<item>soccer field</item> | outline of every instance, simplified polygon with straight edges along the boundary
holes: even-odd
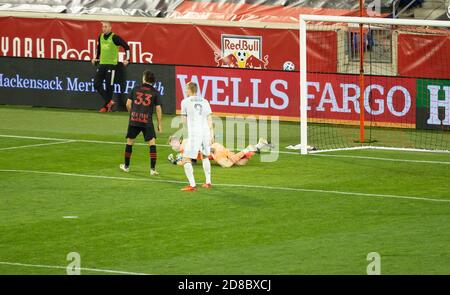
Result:
[[[0,107],[0,274],[66,274],[67,253],[78,252],[81,256],[82,274],[134,273],[157,274],[366,274],[367,254],[375,251],[381,255],[381,274],[450,274],[450,154],[369,150],[344,151],[304,156],[282,152],[274,163],[261,162],[258,155],[246,166],[227,169],[212,165],[213,189],[184,193],[179,190],[186,182],[183,169],[169,163],[166,159],[171,150],[167,146],[158,146],[158,177],[149,177],[148,148],[142,145],[135,146],[129,174],[120,171],[118,165],[123,162],[124,140],[128,116],[124,113],[100,114],[95,112],[32,108]],[[287,145],[298,143],[298,123],[280,123],[280,151]],[[168,137],[176,130],[169,127],[173,117],[165,115],[164,132],[157,141],[165,145]],[[195,177],[200,184],[203,179],[201,165],[195,165]],[[137,142],[143,144],[140,136]]]

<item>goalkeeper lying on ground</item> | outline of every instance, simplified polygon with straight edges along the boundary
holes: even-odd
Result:
[[[264,139],[262,137],[256,145],[250,145],[241,151],[237,153],[231,151],[219,143],[214,143],[211,145],[210,156],[210,160],[214,160],[218,164],[223,167],[226,168],[232,167],[234,165],[242,166],[247,164],[250,158],[257,152],[264,148],[270,148],[274,147]],[[172,136],[169,140],[170,145],[174,151],[179,152],[175,157],[172,153],[168,156],[168,160],[173,164],[178,165],[182,165],[182,158],[181,154],[183,151],[183,143],[180,139]],[[201,160],[202,155],[200,153],[197,160]]]

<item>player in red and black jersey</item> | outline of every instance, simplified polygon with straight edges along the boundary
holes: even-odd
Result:
[[[130,160],[132,153],[132,147],[135,141],[135,139],[142,131],[145,142],[149,145],[150,161],[151,168],[150,173],[152,175],[159,175],[155,168],[157,156],[156,147],[156,136],[152,118],[154,109],[156,109],[158,127],[157,125],[158,132],[162,133],[162,111],[159,99],[159,93],[153,86],[155,79],[154,74],[149,71],[144,71],[143,76],[143,84],[135,87],[132,91],[126,103],[127,108],[130,113],[128,130],[126,136],[127,142],[125,152],[125,163],[120,165],[120,169],[126,172],[129,172]]]

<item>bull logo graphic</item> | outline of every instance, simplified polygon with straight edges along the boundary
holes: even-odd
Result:
[[[221,39],[222,51],[214,53],[217,66],[222,67],[238,68],[261,69],[266,69],[269,62],[268,59],[268,55],[262,56],[262,37],[258,36],[248,36],[226,35],[222,35]]]

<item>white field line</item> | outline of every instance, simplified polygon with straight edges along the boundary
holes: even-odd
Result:
[[[338,151],[361,150],[379,150],[398,151],[416,152],[427,153],[438,153],[449,154],[450,152],[450,151],[444,150],[433,150],[427,149],[407,148],[389,147],[377,146],[357,146],[353,147],[343,148],[328,149],[312,151],[309,152],[309,154],[325,153],[329,152]]]
[[[121,142],[108,141],[92,140],[77,139],[59,138],[37,137],[26,136],[10,135],[6,135],[0,134],[0,137],[7,138],[27,139],[38,140],[59,141],[70,141],[82,143],[108,144],[118,145],[122,145],[125,144],[125,141]],[[272,152],[284,154],[291,154],[298,155],[301,153],[300,152],[278,151],[272,151]],[[167,144],[157,144],[157,146],[167,147],[171,146]],[[145,146],[148,144],[142,143],[135,143],[135,145],[140,145]]]
[[[34,147],[38,147],[54,145],[62,144],[71,143],[75,142],[75,140],[65,140],[67,141],[62,141],[46,143],[37,144],[27,145],[17,146],[2,148],[0,148],[0,151],[12,150],[26,148]]]
[[[370,146],[370,149],[379,150],[399,151],[417,152],[434,153],[440,153],[449,154],[450,152],[449,150],[434,150],[426,149],[408,148],[398,148],[392,147],[374,146]]]
[[[272,190],[305,192],[314,193],[333,194],[351,196],[373,197],[386,198],[401,199],[425,201],[436,202],[450,203],[450,199],[441,199],[433,197],[420,197],[397,195],[352,192],[329,190],[296,188],[273,186],[250,185],[240,184],[231,184],[215,183],[214,186],[231,187],[250,188]],[[186,184],[186,182],[182,181],[163,179],[139,178],[93,175],[46,171],[26,170],[22,170],[0,169],[0,172],[9,173],[16,173],[39,174],[52,175],[65,176],[103,179],[133,181],[167,183],[182,184]]]
[[[57,141],[74,142],[84,143],[107,144],[122,145],[126,142],[103,141],[97,140],[72,139],[64,138],[33,137],[29,136],[7,135],[0,134],[0,137],[7,138],[30,139],[39,140]],[[348,150],[380,149],[381,150],[399,150],[417,152],[431,152],[428,150],[418,150],[406,149],[392,148],[370,147],[356,147],[340,149],[334,149],[310,152],[310,155],[318,156],[322,156],[321,153],[337,151]],[[430,161],[422,160],[395,159],[393,158],[366,157],[346,155],[345,157],[359,159],[381,160],[385,161],[406,162],[417,163],[440,164],[450,164],[449,162]],[[300,151],[271,151],[275,153],[285,154],[300,155]],[[344,157],[343,155],[325,155],[331,157]],[[165,147],[170,147],[170,145],[164,144],[157,144],[158,146]],[[135,143],[135,145],[147,145],[144,143]]]
[[[21,267],[43,268],[54,269],[62,269],[66,270],[68,268],[64,266],[46,265],[21,263],[0,261],[0,265],[20,266]],[[87,271],[106,273],[120,274],[133,275],[150,275],[145,273],[141,273],[122,271],[105,269],[101,269],[91,268],[79,267],[81,268],[70,268],[74,270]]]
[[[59,138],[37,137],[26,136],[10,135],[6,135],[0,134],[0,137],[7,138],[27,139],[38,140],[59,141],[69,141],[83,143],[107,144],[120,145],[126,144],[125,143],[125,141],[121,142],[109,141],[91,140],[77,139]],[[278,151],[272,151],[275,152],[285,154],[291,154],[298,155],[301,153],[300,152]],[[157,146],[167,147],[171,146],[167,144],[161,144],[157,143]],[[140,145],[145,146],[148,144],[142,143],[136,143],[133,145]]]
[[[88,143],[107,144],[111,144],[120,145],[125,144],[125,141],[123,142],[101,141],[97,140],[71,139],[67,138],[58,138],[38,137],[25,136],[9,135],[4,135],[0,134],[0,137],[7,138],[27,139],[38,140],[59,141],[68,141],[84,143]],[[169,145],[162,144],[158,144],[158,146],[170,147],[169,146]],[[146,145],[148,144],[142,143],[135,143],[135,145]]]
[[[450,162],[437,161],[421,160],[398,159],[389,158],[377,157],[361,156],[345,155],[325,154],[313,154],[313,156],[324,157],[332,157],[343,158],[364,159],[373,160],[390,161],[399,162],[420,163],[424,163],[437,164],[450,165]]]
[[[370,149],[370,147],[368,146],[356,146],[354,147],[342,148],[328,149],[320,150],[310,151],[307,153],[312,154],[323,153],[337,151],[342,151],[357,150],[361,150]]]

